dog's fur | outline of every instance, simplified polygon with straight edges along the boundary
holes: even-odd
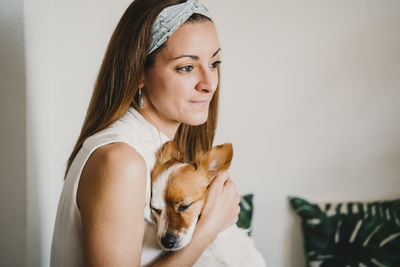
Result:
[[[157,223],[157,241],[162,249],[168,251],[178,250],[187,245],[190,241],[206,200],[209,185],[216,176],[229,168],[233,155],[232,144],[225,144],[214,147],[207,153],[197,154],[195,160],[190,163],[184,163],[182,154],[174,142],[170,141],[163,146],[157,154],[157,159],[151,174],[152,186],[151,209]],[[265,266],[264,259],[245,232],[234,225],[219,234],[215,241],[210,245],[198,260],[194,266]]]

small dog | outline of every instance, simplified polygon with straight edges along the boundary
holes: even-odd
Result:
[[[166,251],[175,251],[181,249],[189,243],[205,203],[209,185],[216,176],[229,168],[233,155],[232,144],[225,144],[213,147],[208,153],[197,154],[195,160],[190,163],[183,163],[183,155],[174,142],[170,141],[165,144],[157,154],[156,162],[151,172],[152,186],[151,208],[157,224],[157,240],[161,248]],[[245,231],[234,225],[218,234],[215,240],[203,253],[194,266],[220,267],[225,266],[242,266],[260,267],[266,265],[261,253],[256,249],[252,241],[247,235]]]

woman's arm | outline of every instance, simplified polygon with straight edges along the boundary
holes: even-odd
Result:
[[[144,212],[146,193],[146,166],[142,156],[126,143],[113,143],[99,148],[89,158],[82,172],[77,193],[77,202],[81,212],[83,228],[83,238],[85,266],[139,266],[140,262],[144,230]]]

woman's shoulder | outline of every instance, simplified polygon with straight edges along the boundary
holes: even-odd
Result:
[[[138,169],[146,168],[144,160],[142,156],[135,148],[128,144],[124,142],[114,142],[102,146],[98,148],[93,152],[91,156],[93,161],[98,164],[104,164],[109,167],[123,167],[124,171],[129,171],[129,169],[135,169],[136,172]]]
[[[90,156],[85,165],[82,171],[79,183],[77,195],[77,202],[79,207],[83,202],[86,203],[96,201],[93,196],[97,195],[96,198],[102,197],[107,198],[111,195],[123,195],[126,190],[131,190],[142,192],[146,192],[146,163],[140,153],[135,150],[132,146],[122,142],[114,142],[97,148]],[[143,202],[145,198],[143,194]]]
[[[94,168],[93,172],[94,171],[99,172],[105,171],[109,174],[119,174],[122,178],[124,173],[130,174],[133,173],[146,173],[146,166],[145,161],[140,153],[137,151],[130,145],[124,142],[114,142],[102,146],[98,148],[93,152],[88,160],[87,164],[89,168]]]

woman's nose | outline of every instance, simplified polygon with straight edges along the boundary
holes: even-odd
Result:
[[[201,68],[201,70],[199,73],[199,79],[196,88],[198,91],[205,92],[213,93],[216,90],[218,82],[218,73],[217,69],[215,69],[208,67],[203,67],[205,68]]]

